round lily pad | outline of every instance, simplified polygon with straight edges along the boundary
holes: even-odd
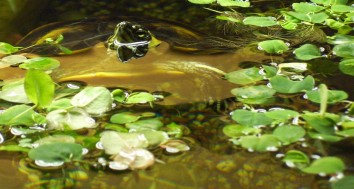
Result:
[[[345,166],[344,162],[340,159],[336,157],[323,157],[323,158],[315,160],[310,166],[303,169],[301,170],[304,172],[312,174],[318,174],[322,173],[327,174],[335,174],[341,172],[343,172],[345,168]]]
[[[284,41],[280,40],[266,40],[268,41],[263,41],[258,43],[258,45],[259,49],[263,50],[268,53],[277,54],[281,54],[289,49],[289,48],[285,43]]]
[[[75,143],[71,143],[60,142],[56,143],[52,143],[40,145],[39,147],[30,150],[28,154],[31,159],[34,160],[40,160],[46,162],[70,162],[74,160],[80,160],[82,156],[83,149],[81,145]]]

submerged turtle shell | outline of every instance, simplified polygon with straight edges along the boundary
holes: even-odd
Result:
[[[160,45],[151,49],[144,57],[132,60],[126,64],[118,63],[116,54],[106,48],[104,43],[114,30],[115,25],[122,20],[108,21],[86,20],[78,22],[54,23],[38,28],[26,36],[19,44],[23,46],[35,45],[25,50],[30,53],[53,55],[62,65],[51,74],[57,82],[68,81],[82,81],[95,86],[118,87],[134,90],[161,91],[172,94],[159,103],[166,104],[173,104],[220,100],[233,96],[229,91],[237,86],[223,79],[223,74],[240,69],[239,65],[244,62],[260,62],[268,58],[262,53],[251,52],[247,49],[240,49],[236,51],[221,40],[216,43],[210,43],[214,38],[204,36],[192,30],[165,22],[146,22],[139,20],[133,20],[149,29],[154,36],[162,41]],[[77,53],[70,55],[61,55],[59,50],[49,45],[42,45],[44,39],[52,36],[64,34],[64,39],[61,44]],[[14,68],[0,69],[0,79],[19,77],[24,76],[24,71]],[[232,53],[224,53],[212,54],[210,53],[232,51]],[[184,52],[203,52],[198,55]],[[176,49],[184,51],[176,51]]]

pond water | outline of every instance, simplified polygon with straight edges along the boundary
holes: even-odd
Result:
[[[235,189],[341,189],[332,179],[350,178],[346,183],[352,183],[353,167],[353,102],[353,77],[339,72],[338,65],[342,58],[335,56],[330,45],[307,36],[296,38],[294,33],[273,37],[285,40],[284,36],[289,37],[290,46],[283,46],[285,53],[267,53],[258,45],[258,41],[265,41],[278,28],[272,28],[264,33],[264,28],[257,28],[261,34],[270,34],[263,39],[258,33],[249,39],[255,28],[242,28],[245,32],[237,39],[227,34],[230,26],[226,24],[215,28],[224,27],[222,32],[210,31],[218,36],[212,40],[215,44],[206,43],[203,34],[185,26],[162,21],[147,24],[149,31],[160,40],[159,44],[150,48],[145,56],[123,63],[118,60],[116,51],[107,50],[105,42],[106,37],[84,47],[71,49],[76,53],[67,55],[53,53],[38,55],[35,48],[17,53],[25,56],[25,62],[39,57],[50,56],[44,62],[53,64],[53,59],[60,61],[60,66],[43,71],[35,71],[15,64],[10,66],[1,58],[0,67],[1,90],[0,95],[0,135],[3,140],[0,145],[0,185],[7,188],[95,188],[110,189],[119,188],[190,189],[199,188],[212,189],[216,188]],[[69,28],[78,23],[69,21],[54,28],[43,26],[44,30],[36,30],[19,45],[29,46],[40,40],[32,36],[42,37],[44,31],[64,35],[63,44],[74,39],[65,38]],[[293,55],[293,51],[308,42],[325,48],[314,60],[301,60]],[[178,8],[190,5],[187,12],[202,17],[211,13],[193,11],[197,5],[173,3]],[[61,12],[60,19],[65,12],[71,18],[78,16],[71,11],[62,11],[76,3],[66,3],[61,7],[56,7],[55,11]],[[273,1],[267,6],[252,7],[259,12],[271,10],[277,4]],[[162,4],[146,3],[145,9],[154,9]],[[132,7],[127,13],[142,13],[141,9]],[[73,34],[91,33],[79,27]],[[101,34],[106,29],[99,27],[92,30]],[[157,11],[146,15],[162,18]],[[195,22],[187,16],[182,18],[186,23]],[[92,7],[87,6],[84,12],[90,12]],[[330,60],[320,56],[327,53]],[[121,1],[126,5],[132,6],[128,1]],[[233,44],[243,43],[235,49]],[[55,39],[59,36],[44,35]],[[109,1],[107,11],[113,5]],[[197,23],[198,27],[203,28],[203,24]],[[50,101],[46,105],[46,95]],[[171,10],[165,5],[164,10]],[[16,82],[25,77],[24,81]],[[189,46],[182,46],[189,42]]]
[[[165,91],[172,94],[160,102],[156,102],[153,108],[149,106],[125,107],[123,111],[140,112],[156,112],[166,125],[172,122],[188,127],[190,132],[184,139],[192,150],[175,154],[169,154],[160,149],[153,150],[155,157],[159,160],[154,165],[146,170],[118,171],[111,171],[108,167],[95,169],[95,166],[77,163],[58,168],[39,168],[24,155],[17,155],[6,153],[2,157],[2,166],[7,173],[0,177],[1,183],[8,188],[38,188],[42,187],[55,188],[166,188],[283,188],[315,188],[317,180],[315,176],[310,176],[288,168],[280,163],[273,152],[258,153],[235,149],[222,132],[223,127],[228,123],[232,122],[228,114],[236,105],[232,97],[228,100],[218,101],[233,96],[229,91],[237,85],[228,82],[217,74],[213,76],[202,74],[216,74],[210,71],[202,72],[194,72],[175,66],[172,61],[176,61],[179,65],[184,63],[191,64],[196,62],[221,70],[239,70],[241,66],[256,65],[270,60],[268,56],[246,49],[242,49],[230,54],[208,55],[193,55],[169,50],[166,43],[158,47],[165,53],[157,54],[153,51],[141,59],[136,59],[126,64],[116,63],[116,55],[107,59],[105,47],[99,47],[82,54],[56,57],[62,63],[58,72],[54,72],[53,78],[64,80],[76,80],[83,81],[95,86],[119,87],[136,90],[157,91]],[[12,67],[0,70],[1,76],[10,78],[23,77],[25,71]],[[115,71],[119,75],[94,77],[90,75],[82,76],[82,74],[91,74],[96,72]],[[86,58],[85,54],[91,55],[97,53],[97,59],[111,61],[107,71],[107,62]],[[10,170],[15,176],[8,179]],[[174,67],[165,69],[166,63]],[[203,84],[198,83],[197,79],[203,82]],[[280,60],[282,57],[272,57]],[[169,73],[168,69],[175,72]],[[98,134],[100,129],[95,129]],[[297,106],[301,106],[300,100]]]

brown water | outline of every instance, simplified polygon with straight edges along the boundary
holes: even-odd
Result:
[[[66,55],[53,57],[61,62],[60,68],[54,71],[53,76],[58,82],[74,80],[81,81],[94,86],[119,87],[134,90],[146,90],[150,92],[163,91],[171,94],[161,103],[168,105],[206,101],[215,101],[224,99],[232,96],[230,90],[238,86],[229,82],[222,78],[224,74],[230,71],[235,71],[240,69],[240,64],[247,62],[260,63],[271,58],[260,52],[254,52],[249,48],[240,49],[233,53],[224,53],[209,55],[199,55],[180,52],[171,49],[167,43],[163,42],[159,46],[149,50],[148,54],[142,58],[132,60],[127,63],[122,63],[118,61],[115,51],[107,51],[102,42],[97,44],[94,48],[85,52],[72,55]],[[23,77],[24,71],[11,67],[10,68],[0,69],[0,79],[6,79],[19,78]],[[274,57],[278,60],[282,57]]]

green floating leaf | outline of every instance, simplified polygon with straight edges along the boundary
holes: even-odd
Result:
[[[120,89],[116,89],[112,91],[112,95],[114,100],[118,102],[122,103],[124,102],[126,98],[126,94],[124,90]]]
[[[135,92],[131,94],[127,97],[127,98],[125,102],[125,103],[129,104],[133,104],[144,103],[153,102],[155,99],[155,97],[151,94],[147,92]]]
[[[345,14],[346,18],[345,17],[344,22],[349,22],[349,23],[353,21],[354,16],[354,12],[350,12],[352,13],[347,13]]]
[[[310,162],[310,160],[307,155],[300,151],[296,150],[289,150],[285,155],[285,157],[281,160],[284,162],[291,162],[295,164],[295,165],[299,165],[298,168],[300,168],[309,164]]]
[[[15,106],[10,107],[12,108],[7,109],[3,112],[0,115],[0,125],[13,126],[21,125],[32,126],[36,123],[33,118],[33,117],[36,113],[33,109],[32,107],[25,105],[17,105]]]
[[[7,43],[1,42],[0,43],[0,54],[10,54],[18,51],[19,47],[15,47]]]
[[[20,126],[12,126],[11,128],[11,132],[14,132],[16,136],[21,135],[26,135],[30,134],[39,133],[43,131],[44,130],[33,129]],[[29,144],[31,145],[29,146],[28,147],[32,148],[32,144],[31,139],[28,140],[30,140]],[[21,140],[25,140],[27,139],[23,139]]]
[[[60,109],[69,109],[73,107],[71,104],[71,99],[65,98],[61,98],[61,99],[53,101],[52,102],[49,106],[46,107],[48,112],[49,112]]]
[[[121,151],[126,148],[144,148],[148,147],[149,143],[145,136],[143,134],[139,133],[121,133],[113,131],[106,131],[101,134],[101,137],[100,142],[101,142],[106,154],[111,155],[117,154]]]
[[[333,104],[344,100],[348,98],[348,94],[344,91],[338,90],[328,90],[327,93],[327,103],[329,104]],[[316,103],[321,103],[320,91],[318,90],[314,90],[316,91],[306,91],[306,94],[309,100]]]
[[[306,132],[302,127],[298,126],[295,126],[287,125],[285,126],[279,126],[273,131],[273,135],[275,136],[282,142],[286,145],[299,141],[299,139],[303,138],[305,136]]]
[[[28,59],[22,64],[19,67],[23,69],[31,69],[40,70],[44,71],[51,70],[58,68],[60,65],[59,61],[55,59],[46,57],[35,57],[37,58]]]
[[[147,140],[148,142],[149,147],[156,147],[165,142],[169,139],[169,138],[166,132],[153,130],[149,129],[145,129],[145,130],[138,131],[137,133],[143,134]]]
[[[263,152],[268,151],[275,151],[281,146],[280,142],[277,137],[276,137],[272,135],[263,135],[259,137],[255,136],[245,136],[241,137],[239,141],[241,146],[246,149],[253,151]]]
[[[334,127],[339,120],[340,120],[338,115],[325,113],[327,114],[323,115],[322,115],[318,113],[304,112],[306,113],[302,115],[302,117],[307,123],[310,126],[320,133],[329,135],[333,135],[335,130],[334,131]]]
[[[231,93],[237,97],[237,100],[247,104],[261,104],[272,103],[274,100],[273,95],[274,95],[276,91],[264,85],[259,85],[257,86],[250,86],[232,89],[231,92]]]
[[[314,88],[314,84],[315,82],[313,77],[311,76],[307,76],[304,80],[300,81],[293,81],[285,77],[281,76],[275,76],[271,78],[270,77],[270,82],[273,89],[280,93],[284,93],[289,94],[303,92],[308,90],[312,90]]]
[[[352,12],[354,11],[354,7],[346,5],[332,5],[331,7],[331,11],[341,13]]]
[[[345,23],[337,21],[333,19],[326,19],[326,25],[331,28],[334,29],[338,30],[346,26]]]
[[[75,108],[67,110],[61,109],[55,110],[48,113],[46,117],[48,121],[48,129],[63,130],[67,129],[76,130],[84,128],[93,128],[97,126],[97,125],[94,119],[90,117],[90,115],[83,110],[78,108]]]
[[[297,62],[292,62],[290,63],[282,63],[278,65],[279,72],[283,75],[294,75],[292,74],[296,73],[300,74],[308,70],[307,65],[307,63]]]
[[[257,112],[251,112],[253,111],[239,109],[232,112],[232,119],[239,123],[240,124],[246,126],[253,126],[266,125],[270,125],[273,121],[274,120],[268,117],[263,113]]]
[[[339,180],[332,183],[332,185],[331,189],[352,189],[354,185],[354,176],[345,176],[345,177]]]
[[[266,76],[266,78],[269,78],[274,76],[278,74],[277,73],[278,69],[272,66],[270,66],[262,65],[263,68],[265,72]]]
[[[190,148],[184,141],[180,140],[169,140],[160,145],[160,147],[165,148],[166,151],[170,153],[176,153],[180,152],[189,151],[190,149]]]
[[[263,17],[253,16],[249,16],[251,17],[246,17],[243,21],[244,24],[247,25],[252,25],[262,27],[268,27],[278,25],[276,18],[272,17]]]
[[[285,29],[290,30],[294,30],[296,29],[298,25],[301,21],[292,16],[288,15],[286,11],[282,11],[281,13],[284,18],[284,20],[280,22],[281,26]]]
[[[318,13],[302,13],[290,11],[286,13],[300,20],[312,23],[322,23],[329,17],[326,13],[322,12]]]
[[[174,122],[171,123],[166,126],[167,135],[168,134],[169,136],[173,136],[173,138],[181,138],[184,134],[186,132],[190,132],[187,127],[186,127],[182,125],[177,124]]]
[[[330,142],[338,142],[342,140],[344,138],[342,137],[329,134],[318,133],[314,132],[308,132],[308,134],[311,138],[320,140]]]
[[[49,75],[44,72],[40,70],[33,70],[31,69],[26,72],[24,83],[25,91],[28,97],[33,103],[42,108],[47,106],[50,105],[53,99],[55,90],[55,85],[53,81]]]
[[[155,118],[151,119],[140,120],[130,123],[126,123],[126,127],[129,129],[140,130],[148,129],[159,130],[163,125],[163,123],[158,119]]]
[[[345,166],[344,162],[340,159],[336,157],[323,157],[323,158],[315,160],[310,166],[302,169],[302,171],[307,173],[314,174],[318,174],[322,173],[327,174],[334,174],[342,172],[345,170]]]
[[[297,22],[285,21],[281,21],[280,23],[281,27],[287,30],[295,30],[297,28],[298,24]]]
[[[24,103],[24,104],[32,102],[28,99],[28,98],[25,92],[24,82],[25,81],[21,79],[21,80],[13,82],[7,84],[2,87],[2,91],[0,91],[0,99],[2,99],[9,102],[20,103]]]
[[[354,58],[354,43],[345,43],[347,44],[343,44],[335,45],[333,49],[333,53],[337,56],[347,58]]]
[[[349,75],[354,76],[354,59],[344,59],[346,60],[342,60],[339,64],[339,69],[345,74]]]
[[[30,159],[35,160],[40,160],[48,163],[57,162],[69,162],[81,159],[83,150],[82,146],[78,144],[72,143],[59,142],[57,143],[52,143],[40,145],[39,147],[30,150],[28,154]]]
[[[268,53],[277,54],[281,54],[289,49],[288,45],[286,45],[284,41],[280,40],[266,40],[268,41],[263,41],[258,43],[258,47]]]
[[[124,128],[126,127],[118,124],[106,123],[104,123],[103,126],[106,130],[110,130],[119,132],[123,132],[127,133],[130,131],[126,128]]]
[[[6,66],[15,65],[21,63],[27,60],[27,57],[26,57],[22,55],[10,55],[6,56],[2,58],[1,57],[0,64],[3,64],[1,63],[8,65]]]
[[[350,129],[354,128],[354,121],[351,120],[351,118],[347,119],[344,118],[344,120],[342,120],[341,124],[344,129]],[[354,105],[352,103],[350,108],[354,108],[352,106]],[[352,116],[352,114],[348,114],[351,116]]]
[[[327,37],[327,43],[334,45],[345,44],[347,44],[354,43],[354,36],[349,35],[337,34],[336,35],[329,37]]]
[[[216,0],[187,0],[190,2],[196,4],[210,4],[216,2]]]
[[[354,129],[345,129],[347,130],[337,131],[336,130],[336,134],[344,137],[354,137]]]
[[[284,122],[292,118],[299,116],[299,113],[295,111],[284,109],[276,109],[264,113],[266,116],[270,118],[279,122]]]
[[[309,60],[322,57],[321,54],[320,50],[317,46],[310,44],[305,44],[300,47],[296,49],[295,49],[294,53],[295,53],[297,59],[302,60]]]
[[[103,87],[87,87],[73,97],[70,103],[74,106],[82,108],[90,114],[101,114],[111,110],[113,101],[111,94],[109,90]]]
[[[248,1],[232,0],[217,0],[218,4],[222,5],[220,6],[226,6],[224,7],[228,6],[243,7],[250,7],[250,2]]]
[[[228,125],[223,128],[223,132],[226,136],[234,138],[246,135],[250,135],[259,134],[261,131],[261,129],[245,126],[233,124],[232,125]]]
[[[232,72],[226,74],[225,77],[228,81],[233,83],[238,84],[244,85],[254,83],[258,81],[263,80],[263,76],[258,72],[261,71],[257,68],[253,67],[254,68],[250,68],[239,70]]]
[[[123,113],[118,113],[111,116],[110,121],[110,122],[118,124],[122,124],[134,122],[141,118],[141,116],[133,114],[134,113],[128,112],[121,112]]]
[[[69,82],[65,82],[60,84],[59,87],[57,84],[55,94],[55,98],[58,99],[66,97],[71,97],[79,92],[84,88],[85,88],[84,83],[80,82],[71,81]]]
[[[293,3],[292,5],[293,9],[297,12],[304,13],[313,13],[321,11],[325,9],[325,7],[321,6],[308,3],[304,2],[299,2],[301,3]]]
[[[251,98],[251,99],[258,98],[268,98],[273,97],[276,91],[274,89],[270,88],[265,85],[259,85],[257,86],[249,86],[232,89],[231,92],[234,95],[238,98],[242,98],[246,99]]]

